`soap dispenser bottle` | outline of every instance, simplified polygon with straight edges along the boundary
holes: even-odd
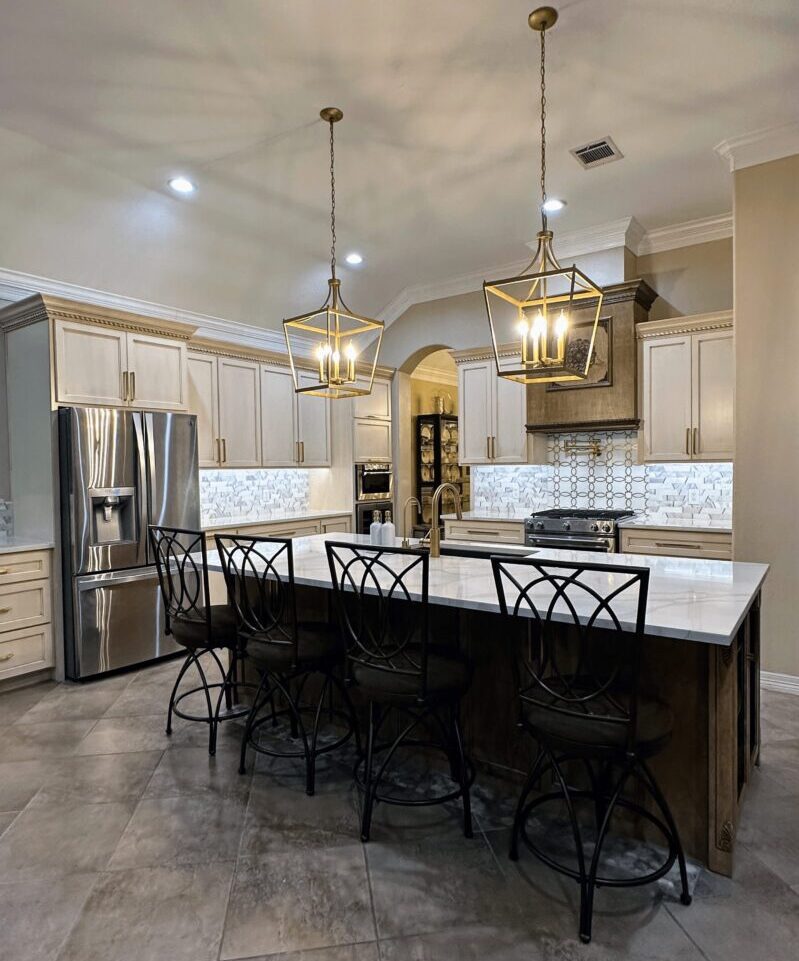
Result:
[[[395,526],[392,519],[392,512],[386,509],[385,516],[385,521],[382,525],[381,530],[381,542],[383,546],[390,547],[394,547],[396,534]]]
[[[381,536],[382,526],[382,511],[374,510],[372,517],[372,522],[369,529],[370,541],[372,545],[380,545],[382,540]]]

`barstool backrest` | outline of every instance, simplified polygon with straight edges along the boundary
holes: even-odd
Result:
[[[495,556],[491,559],[501,610],[523,628],[516,660],[518,692],[522,703],[553,711],[587,725],[623,725],[625,741],[631,746],[635,736],[640,652],[644,633],[649,577],[648,568],[547,560],[531,557],[516,559]]]
[[[326,547],[332,582],[348,656],[348,670],[354,663],[402,676],[416,680],[418,697],[425,698],[427,685],[428,605],[429,558],[426,552],[403,548],[391,548],[342,542],[328,541]]]
[[[296,665],[298,640],[292,540],[288,538],[222,535],[216,535],[216,542],[227,588],[229,601],[235,611],[239,635],[244,643],[256,636],[260,642],[292,648],[291,662]]]
[[[210,610],[207,600],[209,592],[207,557],[203,531],[163,527],[151,525],[148,530],[155,560],[166,617],[166,631],[171,634],[171,625],[176,622],[205,625],[209,642],[211,638]]]

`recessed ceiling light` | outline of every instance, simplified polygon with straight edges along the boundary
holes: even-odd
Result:
[[[194,192],[196,188],[194,183],[184,176],[180,175],[172,178],[168,181],[168,186],[175,192],[183,194],[189,194]]]
[[[566,201],[556,198],[549,198],[543,203],[542,208],[546,213],[554,213],[563,209],[566,205]]]
[[[351,265],[360,265],[363,261],[363,256],[356,252],[353,252],[348,254],[345,259],[347,263]]]

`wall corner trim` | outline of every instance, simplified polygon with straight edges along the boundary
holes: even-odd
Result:
[[[799,676],[766,671],[761,670],[760,675],[761,683],[761,687],[766,690],[788,694],[799,695]]]
[[[762,129],[721,141],[714,149],[731,173],[744,168],[776,160],[799,153],[799,121],[775,127]]]

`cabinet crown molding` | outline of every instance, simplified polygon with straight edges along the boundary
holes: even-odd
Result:
[[[637,325],[636,330],[638,339],[643,340],[652,338],[714,330],[729,329],[733,327],[733,309],[709,313],[641,322]]]
[[[116,329],[188,341],[197,329],[195,325],[167,319],[161,319],[103,306],[83,303],[49,295],[36,294],[8,306],[0,312],[0,329],[12,329],[45,320],[65,320]]]

